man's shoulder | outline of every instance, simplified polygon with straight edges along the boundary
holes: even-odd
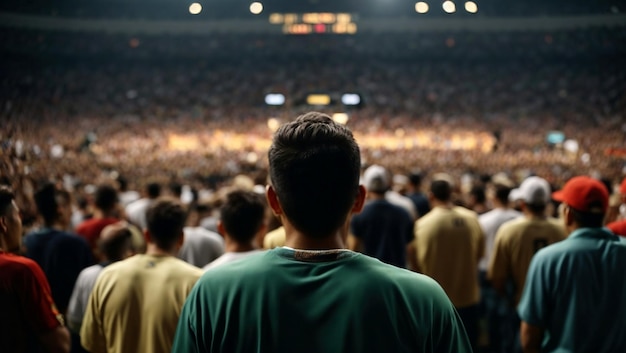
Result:
[[[0,263],[1,273],[4,274],[11,273],[18,274],[33,273],[31,272],[41,271],[39,265],[33,260],[29,258],[22,256],[15,255],[4,253],[0,253]]]

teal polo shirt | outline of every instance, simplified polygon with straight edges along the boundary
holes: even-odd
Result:
[[[518,306],[518,313],[523,322],[545,329],[542,345],[542,352],[626,352],[626,244],[605,228],[583,228],[572,232],[567,239],[549,246],[536,253],[531,262],[521,301]]]

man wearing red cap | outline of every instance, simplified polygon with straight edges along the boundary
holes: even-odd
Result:
[[[626,218],[621,219],[607,224],[607,228],[608,228],[614,233],[618,235],[626,237]],[[621,184],[620,189],[620,193],[622,200],[622,204],[626,207],[626,178],[624,178]]]
[[[569,235],[567,239],[547,247],[536,253],[531,262],[523,294],[518,309],[521,320],[521,341],[524,352],[626,352],[626,279],[623,272],[626,267],[626,244],[602,226],[608,203],[609,195],[604,185],[595,179],[579,176],[568,181],[561,191],[553,193],[553,199],[563,202],[562,216]]]

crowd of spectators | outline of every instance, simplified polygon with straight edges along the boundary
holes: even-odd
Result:
[[[445,171],[458,176],[465,173],[492,174],[503,171],[519,179],[534,172],[558,185],[573,175],[587,173],[617,181],[624,172],[623,147],[626,141],[626,74],[622,68],[626,36],[624,27],[548,32],[385,34],[366,34],[344,37],[304,37],[222,34],[203,37],[165,36],[132,37],[110,34],[1,30],[4,74],[0,80],[2,103],[2,175],[28,189],[29,180],[56,179],[73,186],[91,184],[110,172],[124,175],[136,190],[151,179],[181,179],[197,187],[216,187],[215,183],[243,172],[263,181],[266,171],[266,152],[273,130],[267,125],[270,117],[284,123],[306,110],[349,113],[348,123],[361,145],[364,164],[384,164],[397,174],[417,169],[427,172]],[[361,106],[307,106],[304,98],[311,93],[339,94],[354,91],[362,97]],[[271,107],[264,104],[264,95],[274,92],[286,95],[285,106]],[[574,144],[546,143],[549,131],[559,131]]]

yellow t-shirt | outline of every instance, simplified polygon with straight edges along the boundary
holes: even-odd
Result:
[[[505,280],[512,279],[515,285],[515,306],[519,303],[524,286],[529,265],[534,254],[542,248],[566,238],[566,229],[558,220],[550,218],[538,218],[521,217],[504,223],[496,234],[492,258],[488,270],[488,278],[492,280]]]
[[[263,241],[263,249],[271,249],[284,246],[286,241],[286,237],[285,228],[282,226],[278,227],[278,228],[267,233]]]
[[[109,352],[124,353],[149,352],[154,353],[170,353],[180,313],[187,296],[198,279],[203,274],[202,270],[171,256],[136,255],[130,258],[113,264],[104,269],[98,278],[88,303],[81,330],[81,343],[91,353]]]
[[[475,213],[460,207],[447,208],[441,207],[434,207],[431,211],[416,221],[415,226],[415,243],[417,262],[420,271],[436,280],[441,285],[452,302],[458,309],[479,303],[480,297],[477,270],[478,262],[484,251],[484,235]]]

